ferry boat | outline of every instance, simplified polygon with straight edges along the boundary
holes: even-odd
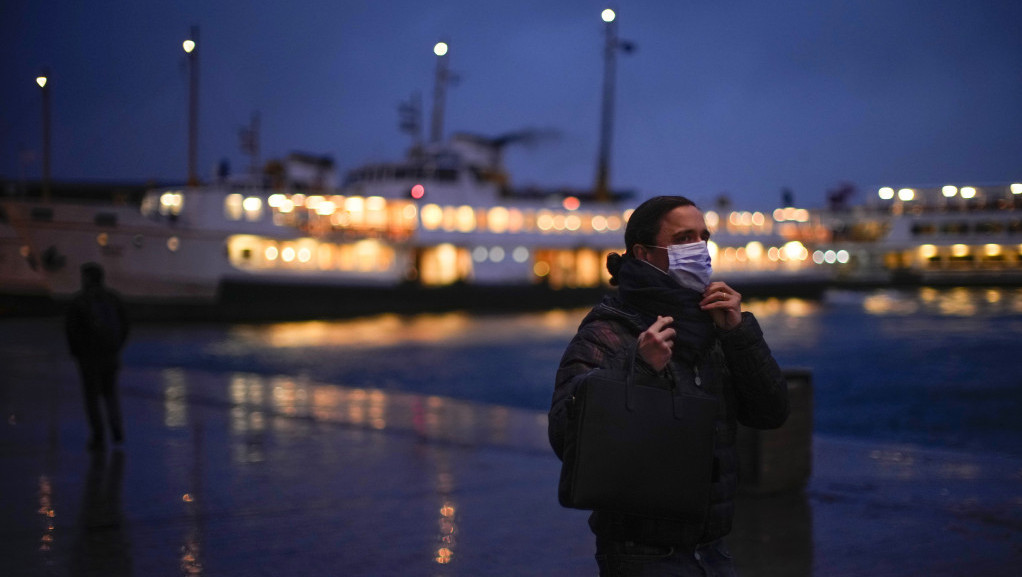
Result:
[[[507,139],[458,134],[445,142],[414,146],[403,161],[365,165],[351,171],[339,186],[332,163],[300,155],[287,158],[283,177],[268,186],[225,182],[198,187],[158,188],[146,193],[139,206],[59,202],[5,201],[2,205],[24,246],[17,250],[35,261],[51,297],[62,302],[79,288],[79,265],[90,260],[105,266],[108,285],[120,292],[134,309],[149,317],[171,309],[173,317],[270,319],[461,308],[481,309],[572,306],[593,303],[610,287],[604,264],[609,252],[623,250],[623,229],[633,207],[641,201],[628,192],[613,192],[606,201],[587,191],[564,189],[513,189],[499,155]],[[716,274],[747,294],[820,292],[825,284],[824,267],[814,263],[805,242],[810,219],[808,211],[789,208],[770,213],[706,211]]]
[[[842,286],[884,286],[907,284],[939,286],[958,285],[1007,285],[1022,284],[1022,183],[983,185],[948,185],[933,187],[905,188],[883,187],[866,205],[845,209],[832,209],[820,214],[826,237],[814,254],[815,261],[833,266],[835,284]]]
[[[46,309],[43,303],[49,293],[48,286],[45,279],[39,271],[28,246],[18,234],[10,222],[10,218],[4,207],[0,205],[0,293],[4,298],[0,299],[0,316],[16,312],[35,313]]]

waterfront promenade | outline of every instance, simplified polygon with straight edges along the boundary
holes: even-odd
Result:
[[[121,375],[127,439],[122,449],[93,455],[85,450],[87,433],[73,364],[46,358],[21,358],[4,370],[0,398],[5,423],[0,438],[0,547],[5,575],[210,575],[499,576],[596,574],[585,512],[564,510],[555,501],[559,463],[546,446],[544,413],[430,397],[342,388],[294,379],[133,368]],[[731,545],[745,577],[808,576],[1016,576],[1022,563],[1022,463],[1015,459],[816,436],[813,446],[813,474],[805,491],[769,496],[742,496]]]

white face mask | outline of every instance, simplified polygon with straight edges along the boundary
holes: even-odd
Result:
[[[711,259],[706,241],[671,245],[665,248],[668,252],[669,264],[668,274],[684,287],[692,289],[702,293],[709,284],[712,273]]]

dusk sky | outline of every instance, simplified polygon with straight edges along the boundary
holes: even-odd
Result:
[[[594,0],[418,0],[251,2],[203,0],[164,2],[7,0],[1,9],[0,179],[37,179],[41,173],[42,99],[34,78],[48,66],[52,102],[52,177],[57,180],[86,180],[183,182],[187,176],[188,73],[181,42],[199,25],[200,85],[199,177],[208,180],[224,158],[236,173],[248,167],[237,133],[259,111],[263,161],[298,151],[334,158],[341,172],[365,162],[400,158],[411,141],[398,127],[398,105],[417,91],[422,94],[427,134],[436,58],[431,48],[441,38],[450,44],[450,67],[461,79],[447,91],[445,133],[471,132],[489,136],[531,128],[558,134],[531,147],[510,147],[506,157],[514,185],[590,187],[594,181],[599,129],[604,33],[600,12],[608,4]],[[766,1],[617,0],[618,30],[637,50],[619,54],[610,184],[638,191],[640,197],[678,193],[704,204],[727,192],[737,208],[764,209],[778,205],[781,188],[791,189],[799,206],[823,206],[827,190],[849,181],[860,190],[853,203],[874,196],[876,187],[1022,181],[1022,2],[983,0]]]

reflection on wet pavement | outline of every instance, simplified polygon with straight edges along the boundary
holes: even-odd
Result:
[[[190,575],[318,574],[373,575],[574,575],[594,573],[593,544],[583,512],[560,509],[555,498],[559,465],[547,446],[544,413],[439,397],[318,383],[298,377],[133,368],[123,375],[128,434],[124,453],[92,455],[83,450],[87,433],[74,392],[73,367],[57,368],[16,381],[4,393],[4,406],[17,405],[0,440],[1,505],[8,513],[0,521],[0,556],[15,574]],[[816,437],[813,449],[813,477],[805,491],[740,497],[730,545],[744,577],[891,575],[1012,575],[1022,557],[1022,467],[1012,459]]]

